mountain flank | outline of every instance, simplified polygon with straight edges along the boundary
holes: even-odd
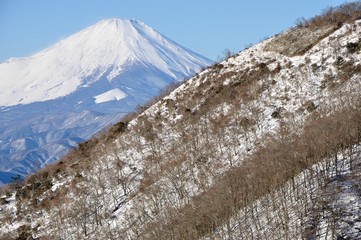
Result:
[[[4,239],[34,237],[46,239],[301,239],[357,239],[361,237],[359,230],[361,226],[359,206],[361,202],[360,179],[361,102],[360,93],[361,54],[360,50],[361,20],[361,3],[357,1],[333,8],[285,32],[268,39],[207,68],[138,112],[127,116],[111,128],[82,143],[59,161],[28,177],[25,182],[14,184],[3,189],[0,231]],[[307,34],[313,34],[313,25],[321,30],[308,38]],[[299,33],[303,39],[296,38]]]

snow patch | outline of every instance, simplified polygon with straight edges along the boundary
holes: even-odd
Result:
[[[117,88],[116,88],[114,89],[113,89],[101,94],[94,97],[95,99],[95,103],[99,104],[100,103],[112,101],[118,101],[128,96],[127,95],[127,94],[121,90]]]

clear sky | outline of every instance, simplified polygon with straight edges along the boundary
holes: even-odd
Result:
[[[265,38],[273,35],[294,25],[297,19],[303,17],[308,18],[320,13],[324,9],[329,6],[336,6],[346,2],[342,0],[250,0],[246,1],[238,0],[207,0],[183,0],[177,1],[163,0],[33,0],[0,0],[0,62],[12,57],[26,57],[51,45],[61,39],[79,31],[103,19],[112,18],[139,19],[159,32],[176,42],[211,59],[215,60],[222,55],[225,49],[229,49],[233,52],[241,50],[248,45],[256,43]]]

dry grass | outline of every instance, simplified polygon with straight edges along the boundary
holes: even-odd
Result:
[[[302,55],[324,38],[346,23],[351,23],[358,19],[361,19],[361,2],[359,1],[350,3],[346,3],[334,8],[328,8],[319,15],[308,20],[304,19],[299,20],[296,26],[288,31],[277,36],[271,41],[267,45],[264,50],[277,52],[287,56],[291,56]],[[354,50],[355,46],[349,46]]]
[[[265,46],[264,50],[277,52],[284,55],[289,56],[302,55],[305,53],[325,37],[332,33],[336,28],[333,26],[323,26],[323,27],[316,29],[306,27],[298,28],[294,28],[284,33],[283,33],[276,37]]]

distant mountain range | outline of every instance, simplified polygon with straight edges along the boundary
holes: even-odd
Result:
[[[145,102],[154,96],[171,83],[180,81],[191,76],[202,68],[213,62],[181,46],[157,32],[142,22],[135,20],[110,19],[101,21],[69,37],[62,40],[50,47],[29,57],[10,59],[0,64],[0,183],[8,183],[15,177],[24,176],[56,160],[68,150],[106,126],[117,121],[128,112],[134,111],[136,106]]]

